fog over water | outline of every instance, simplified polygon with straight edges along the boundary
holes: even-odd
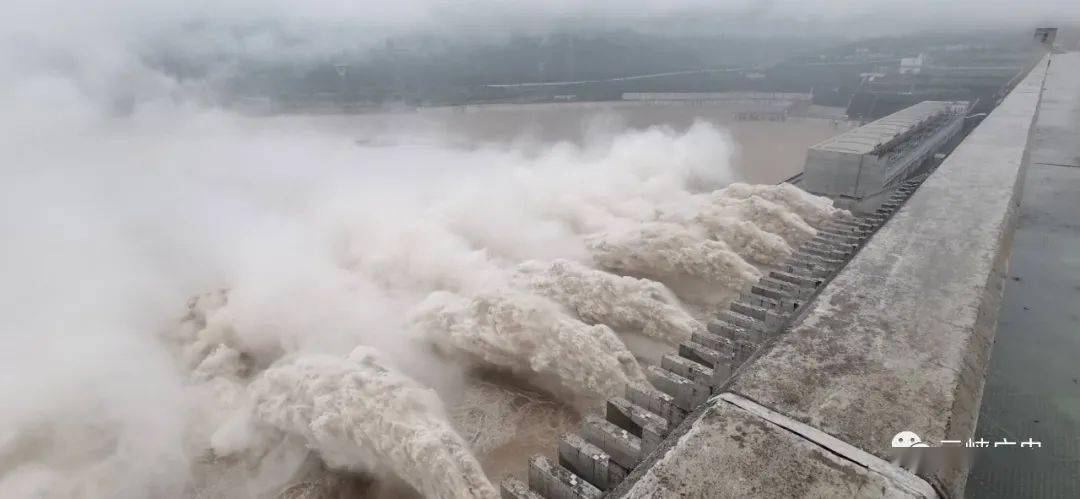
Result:
[[[776,183],[797,172],[806,146],[837,132],[827,120],[732,124],[724,111],[678,107],[498,109],[371,116],[246,116],[210,105],[208,80],[178,78],[146,67],[142,55],[151,36],[206,17],[229,20],[259,12],[282,19],[333,20],[338,3],[145,3],[119,0],[88,4],[13,1],[3,26],[0,71],[0,333],[0,497],[276,497],[285,490],[347,489],[382,497],[409,495],[494,497],[497,481],[530,454],[551,451],[553,439],[629,383],[643,383],[642,367],[702,326],[702,319],[814,233],[813,226],[836,213],[829,202]],[[443,4],[393,5],[387,23],[432,24]],[[237,51],[277,53],[271,41],[237,47]],[[376,16],[373,4],[348,13]],[[304,53],[335,46],[321,39]]]
[[[500,148],[512,147],[527,156],[536,156],[554,143],[565,142],[580,146],[593,142],[609,140],[611,136],[627,129],[644,130],[657,125],[682,134],[697,122],[707,122],[723,132],[730,149],[730,160],[724,163],[731,171],[731,178],[753,183],[776,183],[801,172],[808,147],[854,126],[849,122],[818,118],[791,118],[783,122],[761,121],[738,121],[733,118],[735,109],[729,105],[713,104],[690,106],[677,104],[646,104],[630,102],[599,102],[591,103],[482,105],[461,107],[421,108],[417,112],[356,115],[311,115],[291,119],[304,121],[313,128],[353,133],[361,145],[376,145],[380,139],[415,143],[438,141],[457,148],[474,148],[485,145]]]
[[[0,490],[6,496],[191,495],[271,494],[288,484],[312,447],[329,467],[375,476],[396,475],[429,495],[474,486],[480,496],[491,495],[481,464],[506,472],[487,457],[515,448],[513,459],[537,452],[579,415],[629,382],[643,382],[640,363],[655,362],[657,352],[699,328],[700,307],[729,300],[746,281],[758,275],[755,258],[767,253],[725,236],[758,217],[745,193],[707,194],[739,178],[730,165],[735,146],[723,128],[703,121],[680,127],[623,128],[599,116],[581,120],[576,142],[546,142],[523,133],[508,141],[414,128],[362,135],[318,117],[254,118],[172,104],[146,107],[125,118],[102,117],[72,98],[48,127],[9,126],[4,140],[17,159],[6,171],[4,273],[18,286],[4,286],[9,345],[5,350],[4,475]],[[760,231],[747,233],[784,255],[794,235]],[[756,201],[799,223],[782,196]],[[694,282],[681,297],[667,289]],[[538,421],[551,431],[529,435]],[[482,373],[502,371],[495,385]],[[73,90],[57,83],[53,97]],[[377,357],[352,351],[373,348]]]

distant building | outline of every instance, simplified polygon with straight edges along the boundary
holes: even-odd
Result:
[[[873,211],[895,186],[914,174],[961,130],[969,104],[964,101],[925,101],[822,142],[808,149],[804,173],[798,185],[809,192],[833,198],[839,206],[859,211]]]
[[[1037,42],[1047,46],[1052,47],[1056,39],[1057,32],[1057,28],[1049,27],[1043,27],[1035,29],[1034,38]]]
[[[924,54],[920,54],[916,57],[910,58],[902,58],[900,62],[900,66],[899,70],[900,74],[921,74],[926,58]]]
[[[734,112],[732,116],[736,121],[786,121],[789,115],[788,107],[784,107],[764,108],[751,111],[742,110]]]
[[[813,96],[808,93],[774,92],[628,92],[621,95],[624,101],[635,101],[656,104],[703,105],[717,106],[731,109],[733,118],[742,121],[784,121],[794,109],[809,106]]]
[[[789,103],[795,101],[808,101],[812,96],[808,93],[778,92],[626,92],[622,94],[622,100],[635,101],[651,101],[655,102],[670,101],[717,103],[763,103],[772,105]]]
[[[888,75],[884,72],[866,72],[858,74],[862,83],[870,83],[882,78],[884,78]]]

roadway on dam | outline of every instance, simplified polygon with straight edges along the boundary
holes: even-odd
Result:
[[[976,435],[990,441],[1024,441],[1030,438],[1043,444],[1041,448],[1000,447],[980,451],[968,483],[967,496],[983,498],[1044,497],[1080,497],[1080,308],[1080,53],[1055,54],[1049,67],[1034,132],[1011,260]]]

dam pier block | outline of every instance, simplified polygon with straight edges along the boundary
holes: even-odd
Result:
[[[504,498],[589,498],[622,490],[627,477],[669,446],[673,430],[683,423],[689,415],[696,414],[731,383],[735,374],[789,329],[805,307],[864,245],[885,220],[885,216],[853,217],[844,215],[826,222],[819,227],[814,238],[802,244],[791,259],[762,277],[725,310],[718,311],[707,325],[707,332],[696,332],[674,352],[662,356],[660,364],[645,367],[645,375],[651,386],[628,385],[625,396],[608,399],[604,416],[588,416],[582,424],[581,435],[565,435],[559,443],[557,464],[540,455],[530,459],[528,483],[509,477],[502,482],[501,493]],[[895,202],[902,203],[926,177],[908,179],[896,189]]]

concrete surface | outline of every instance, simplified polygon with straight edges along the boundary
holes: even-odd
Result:
[[[967,488],[968,496],[984,498],[1045,497],[1080,498],[1080,363],[1076,362],[1080,351],[1080,53],[1055,55],[1049,68],[1036,125],[1004,295],[977,433],[988,440],[1008,439],[1019,442],[1031,438],[1044,444],[1040,449],[1004,448],[983,451],[978,454]]]
[[[1037,66],[987,119],[968,137],[823,292],[803,321],[734,385],[734,391],[881,457],[886,455],[893,435],[904,430],[916,432],[924,441],[965,440],[974,433],[1015,220],[1026,148],[1045,73],[1045,62]],[[962,496],[967,470],[962,467],[931,470],[923,476],[946,495]]]
[[[634,487],[624,496],[630,498],[680,497],[704,498],[785,497],[933,497],[933,490],[902,470],[889,473],[890,464],[869,456],[853,459],[804,438],[790,428],[793,422],[761,415],[764,408],[745,400],[748,409],[718,397],[709,402],[710,406],[698,414],[689,431],[681,436],[676,445],[678,452],[670,452],[647,470]],[[872,467],[867,465],[865,459],[877,460]]]
[[[929,442],[973,437],[1019,202],[1028,142],[1046,70],[1045,59],[1011,92],[1002,104],[966,139],[810,305],[803,320],[736,378],[727,390],[878,457],[887,459],[892,437],[900,431],[913,431]],[[685,421],[675,434],[683,433],[674,445],[655,454],[652,468],[630,477],[626,496],[682,494],[688,497],[902,495],[902,491],[886,487],[834,460],[821,461],[820,443],[805,434],[777,431],[760,417],[723,405],[712,405]],[[921,469],[919,474],[943,496],[962,497],[968,469],[962,464]]]
[[[803,175],[798,180],[798,185],[809,192],[833,198],[835,205],[859,213],[874,213],[898,182],[911,177],[940,151],[945,151],[964,127],[967,102],[923,101],[879,120],[842,134],[811,147],[807,152]]]
[[[949,111],[952,103],[945,101],[924,101],[850,131],[840,134],[813,146],[810,150],[826,150],[856,154],[869,154],[878,150],[900,142],[926,122]]]

